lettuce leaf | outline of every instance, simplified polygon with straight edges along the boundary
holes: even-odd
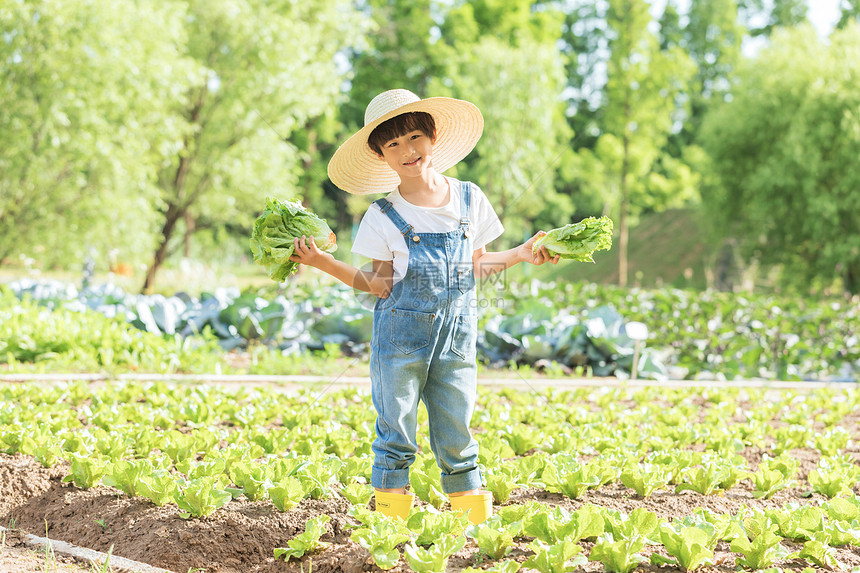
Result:
[[[604,216],[599,218],[589,217],[577,223],[568,224],[563,227],[551,230],[545,235],[537,239],[532,246],[534,254],[542,246],[546,246],[547,250],[551,256],[559,255],[563,259],[569,259],[582,262],[594,262],[592,255],[596,250],[610,250],[612,243],[613,221],[608,217]]]
[[[266,208],[256,220],[250,241],[250,246],[255,262],[264,266],[269,277],[278,282],[282,282],[297,271],[298,263],[289,260],[294,250],[293,240],[305,236],[309,237],[313,236],[315,244],[320,250],[331,253],[337,249],[336,237],[326,222],[298,202],[292,201],[281,201],[271,197],[267,199]]]

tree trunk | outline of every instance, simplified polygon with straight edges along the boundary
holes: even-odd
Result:
[[[857,294],[860,289],[860,263],[847,263],[843,281],[845,290],[852,295]]]
[[[191,257],[190,249],[191,251],[191,236],[195,230],[195,221],[190,211],[186,211],[184,219],[185,219],[184,249],[184,256],[186,259]]]
[[[619,275],[619,286],[624,287],[627,285],[628,277],[628,260],[627,256],[628,246],[628,221],[629,199],[629,191],[627,181],[629,166],[629,137],[625,134],[623,145],[623,156],[621,174],[621,195],[619,221],[619,265],[618,269]]]
[[[168,244],[173,234],[176,224],[184,215],[176,205],[170,205],[165,216],[165,221],[161,233],[161,241],[158,248],[155,253],[153,262],[148,269],[145,281],[141,291],[142,294],[150,294],[154,285],[156,273],[167,257]]]

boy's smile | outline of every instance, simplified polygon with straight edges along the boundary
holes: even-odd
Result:
[[[420,130],[415,130],[387,142],[383,145],[381,158],[402,178],[407,177],[421,177],[431,165],[432,160],[433,140]]]

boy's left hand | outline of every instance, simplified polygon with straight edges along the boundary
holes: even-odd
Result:
[[[547,233],[544,231],[539,231],[525,243],[520,246],[519,258],[524,262],[528,262],[537,265],[541,265],[547,262],[554,264],[558,263],[560,259],[559,255],[551,256],[545,246],[541,246],[536,253],[532,253],[532,248],[535,241],[540,237]]]
[[[318,266],[326,256],[331,256],[330,254],[322,251],[316,246],[313,236],[308,237],[302,236],[303,237],[294,239],[294,254],[288,260],[314,267]]]

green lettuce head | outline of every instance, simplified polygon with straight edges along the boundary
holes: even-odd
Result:
[[[545,235],[537,239],[533,245],[533,254],[544,245],[551,256],[559,255],[563,259],[569,259],[584,262],[594,262],[592,255],[596,250],[610,250],[612,243],[613,221],[608,217],[604,216],[599,218],[589,217],[577,223],[568,224],[563,227],[551,230]]]
[[[316,245],[320,250],[331,253],[337,249],[336,237],[326,222],[298,202],[290,201],[282,201],[269,197],[267,201],[266,208],[256,220],[250,242],[250,246],[255,262],[265,267],[268,276],[278,282],[282,282],[296,271],[298,263],[289,260],[294,250],[293,240],[302,236],[313,237]]]

